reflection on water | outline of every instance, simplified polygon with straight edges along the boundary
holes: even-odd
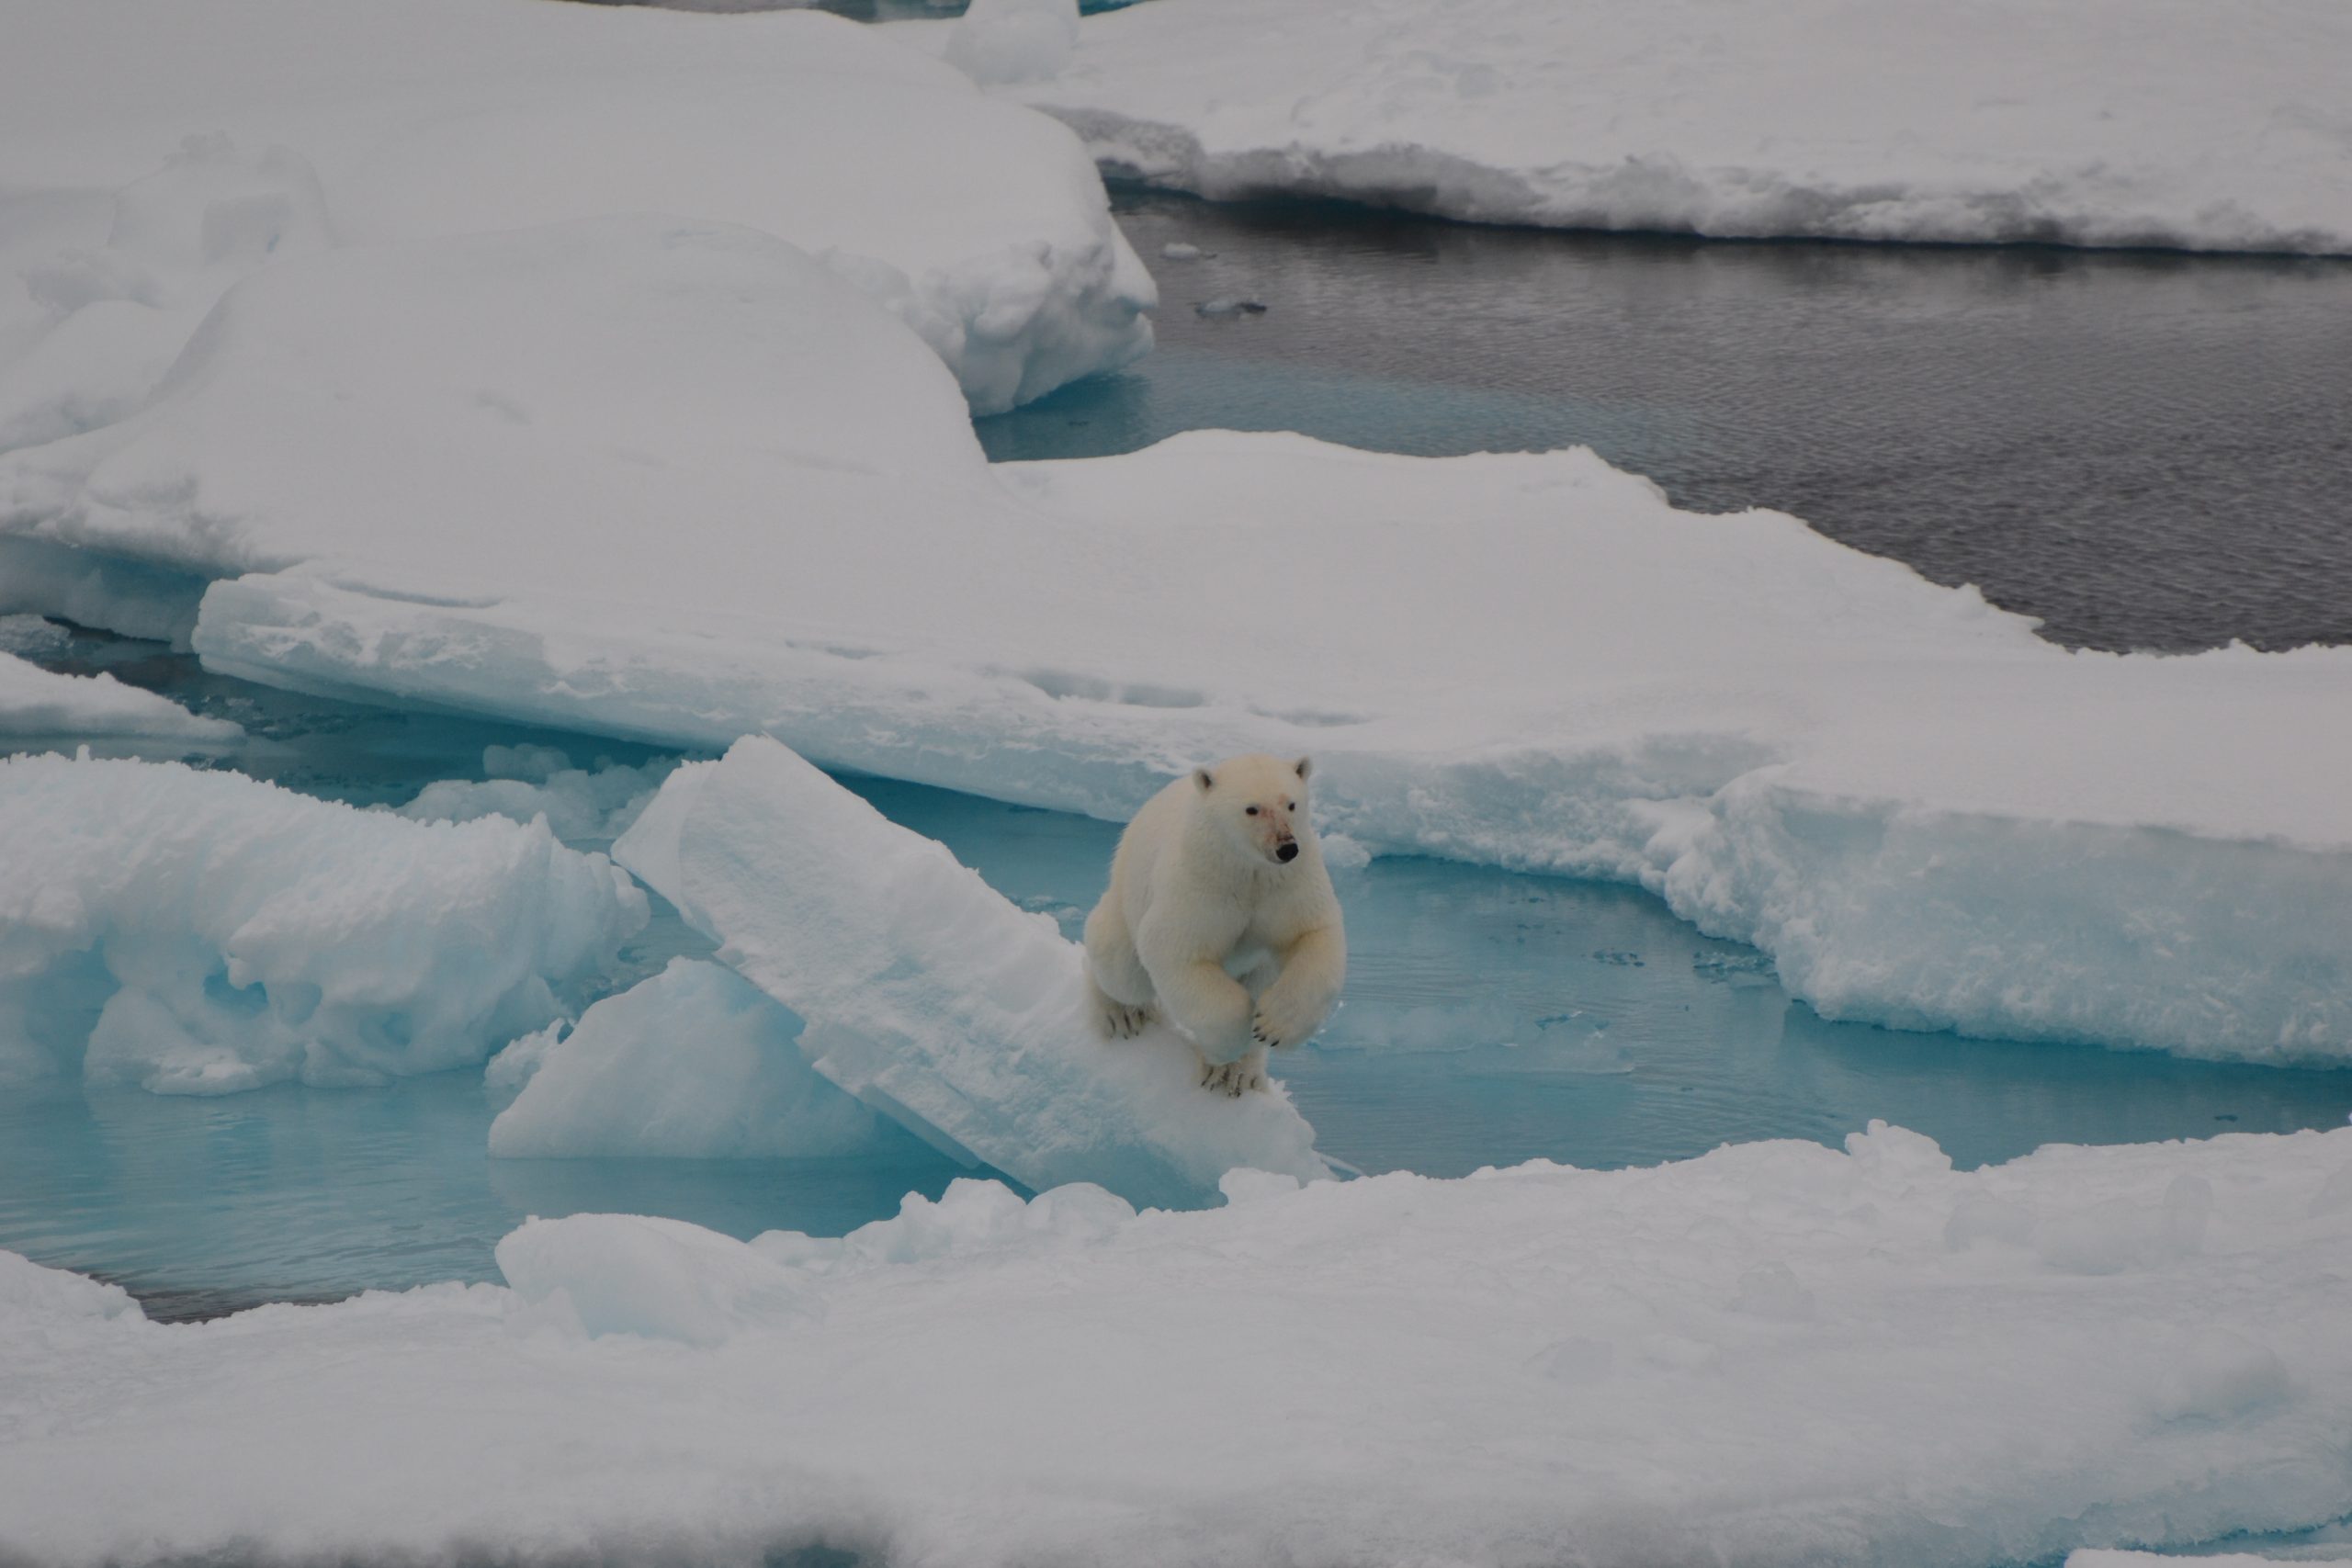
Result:
[[[1478,228],[1304,203],[1222,207],[1167,196],[1121,193],[1120,220],[1160,281],[1159,351],[1129,369],[978,423],[993,457],[1055,457],[1125,451],[1188,428],[1295,429],[1358,446],[1428,455],[1587,444],[1700,510],[1778,507],[1856,547],[1904,559],[1939,582],[1975,581],[2001,605],[2046,618],[2048,634],[2070,645],[2170,649],[2352,640],[2352,262],[2074,251],[1727,243]],[[1266,311],[1200,316],[1193,306],[1219,299],[1254,299]],[[1178,241],[1211,254],[1179,262],[1159,254]]]

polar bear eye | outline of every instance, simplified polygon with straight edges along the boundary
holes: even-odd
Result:
[[[1246,815],[1254,816],[1260,815],[1260,809],[1257,806],[1253,805],[1246,807]]]

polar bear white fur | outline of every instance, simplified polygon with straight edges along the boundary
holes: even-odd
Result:
[[[1200,1055],[1202,1084],[1232,1096],[1264,1087],[1267,1050],[1304,1042],[1322,1026],[1343,984],[1346,958],[1341,915],[1308,814],[1309,761],[1254,754],[1229,759],[1170,784],[1139,809],[1117,843],[1106,892],[1088,919],[1085,937],[1091,1002],[1099,1029],[1108,1038],[1132,1038],[1157,1014],[1192,1042]]]

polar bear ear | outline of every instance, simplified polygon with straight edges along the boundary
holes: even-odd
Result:
[[[1305,781],[1309,777],[1313,766],[1311,758],[1303,756],[1296,759],[1294,764],[1295,773],[1300,780]]]
[[[1204,793],[1210,790],[1214,784],[1213,776],[1206,767],[1193,769],[1193,779],[1197,788]]]

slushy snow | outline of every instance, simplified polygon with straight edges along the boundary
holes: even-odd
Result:
[[[680,958],[664,971],[589,1008],[566,1036],[540,1047],[519,1096],[492,1123],[488,1143],[492,1156],[531,1157],[628,1156],[701,1158],[822,1157],[865,1153],[895,1141],[869,1111],[812,1070],[794,1043],[800,1021],[757,987],[720,964]],[[519,1077],[523,1064],[502,1054],[492,1066]]]
[[[509,1287],[447,1285],[174,1327],[143,1323],[117,1292],[17,1262],[0,1285],[0,1555],[63,1568],[192,1560],[763,1562],[815,1545],[899,1564],[1306,1562],[1881,1564],[1956,1568],[2314,1527],[2342,1514],[2352,1352],[2341,1309],[2352,1212],[2313,1213],[2314,1198],[2352,1162],[2352,1130],[2108,1148],[2052,1147],[2007,1165],[1959,1173],[1928,1140],[1879,1124],[1838,1151],[1796,1141],[1744,1145],[1661,1168],[1595,1173],[1538,1163],[1450,1181],[1399,1174],[1337,1184],[1235,1175],[1224,1209],[1137,1213],[1100,1188],[1062,1187],[1030,1201],[975,1181],[835,1241],[775,1232],[746,1244],[674,1222],[592,1214],[525,1225],[499,1247]],[[2099,1229],[2157,1238],[2119,1270],[2084,1267],[2066,1238]]]
[[[718,957],[806,1021],[797,1043],[818,1074],[949,1155],[999,1170],[1039,1190],[1071,1181],[1093,1181],[1136,1202],[1197,1203],[1235,1167],[1253,1167],[1301,1179],[1328,1174],[1306,1125],[1279,1087],[1231,1100],[1201,1091],[1192,1048],[1162,1025],[1128,1043],[1099,1039],[1085,1006],[1082,954],[1048,916],[1020,911],[937,843],[902,829],[778,743],[756,736],[741,741],[719,761],[681,767],[613,854],[721,946]]]
[[[842,18],[801,12],[713,20],[639,9],[439,0],[359,8],[287,0],[231,0],[195,11],[168,0],[139,0],[106,11],[6,0],[0,16],[0,449],[96,426],[134,407],[224,287],[275,257],[333,243],[418,240],[643,212],[750,227],[808,249],[912,326],[956,373],[974,409],[992,412],[1133,358],[1150,345],[1151,278],[1112,223],[1100,179],[1072,133],[1035,111],[982,96],[960,72]]]
[[[0,761],[0,842],[7,845],[8,874],[0,880],[0,1081],[59,1077],[176,1093],[224,1093],[290,1079],[319,1086],[361,1085],[481,1062],[493,1049],[556,1017],[562,991],[599,981],[649,914],[644,894],[604,857],[562,848],[542,824],[424,825],[310,798],[232,773],[198,771],[180,764],[34,756]]]
[[[2271,0],[2251,10],[2204,0],[1999,0],[1958,6],[1920,0],[1791,0],[1776,5],[1724,5],[1707,0],[1371,0],[1269,10],[1255,0],[1177,0],[1087,19],[1076,52],[1049,77],[1011,90],[1077,128],[1105,171],[1214,197],[1338,197],[1474,221],[1705,234],[1948,243],[2030,243],[2341,254],[2352,250],[2351,123],[2342,107],[2352,15],[2332,0]]]
[[[130,739],[179,743],[208,750],[232,745],[243,737],[242,728],[232,722],[198,716],[159,695],[120,683],[107,673],[82,676],[55,672],[0,648],[0,747],[18,746],[32,740]]]

